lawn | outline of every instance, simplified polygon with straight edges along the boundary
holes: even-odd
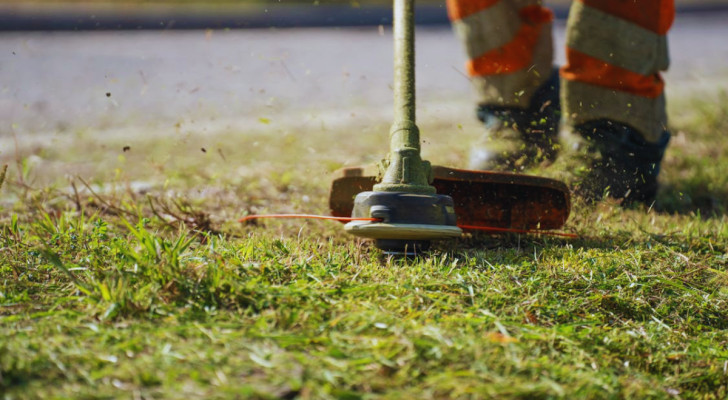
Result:
[[[466,237],[457,241],[437,243],[432,251],[415,258],[387,257],[367,243],[345,235],[338,223],[288,220],[242,225],[234,220],[246,214],[275,212],[326,213],[327,188],[335,168],[374,161],[387,149],[347,129],[287,125],[263,118],[248,131],[207,134],[183,127],[173,138],[142,134],[116,139],[77,131],[49,144],[23,144],[2,153],[0,164],[10,164],[0,191],[0,391],[6,399],[51,398],[624,398],[726,399],[728,392],[728,141],[716,139],[728,130],[728,98],[717,99],[682,98],[671,103],[673,140],[664,164],[663,187],[656,205],[625,210],[610,201],[590,205],[577,201],[565,230],[579,234],[578,239],[518,235]],[[457,166],[467,152],[467,141],[449,141],[437,133],[459,129],[455,120],[424,125],[425,155],[433,161]],[[386,135],[387,121],[366,129]]]

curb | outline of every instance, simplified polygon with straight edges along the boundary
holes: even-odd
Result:
[[[352,7],[331,5],[310,6],[273,4],[264,6],[218,7],[213,6],[204,8],[184,6],[152,7],[117,7],[109,5],[101,7],[73,6],[28,6],[0,4],[0,31],[76,31],[99,30],[156,30],[179,29],[238,29],[332,27],[354,27],[391,25],[391,7],[375,6]],[[449,23],[445,6],[426,6],[417,7],[416,21],[417,25],[445,26]],[[684,14],[728,12],[728,4],[724,3],[678,6],[678,13]],[[557,19],[565,19],[568,13],[568,6],[557,5],[552,8]]]

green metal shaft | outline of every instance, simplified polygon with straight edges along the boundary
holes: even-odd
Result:
[[[394,0],[393,28],[394,46],[394,115],[395,123],[402,122],[415,122],[416,107],[415,102],[415,52],[414,45],[415,41],[414,24],[414,0]],[[412,145],[419,146],[419,137],[413,144]]]
[[[383,179],[381,183],[374,186],[374,191],[405,192],[427,194],[435,194],[435,189],[429,183],[431,173],[429,162],[422,161],[420,155],[420,142],[419,131],[415,123],[415,61],[414,0],[394,0],[393,32],[394,40],[394,122],[390,131],[390,151],[387,168],[383,175]]]

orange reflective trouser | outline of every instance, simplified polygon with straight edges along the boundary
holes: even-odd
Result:
[[[575,0],[572,5],[567,25],[566,42],[566,65],[561,68],[562,88],[562,111],[567,125],[574,125],[597,119],[607,119],[627,124],[638,130],[648,142],[656,142],[666,128],[664,84],[659,72],[666,70],[669,64],[666,36],[674,18],[674,0]],[[527,107],[533,94],[539,86],[547,80],[551,71],[553,56],[551,30],[552,12],[542,6],[540,0],[447,0],[448,12],[456,34],[464,43],[468,59],[467,71],[474,83],[482,104]]]

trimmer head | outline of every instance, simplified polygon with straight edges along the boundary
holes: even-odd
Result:
[[[381,222],[370,222],[356,221],[348,223],[344,228],[348,233],[365,238],[375,239],[375,244],[378,248],[390,252],[403,252],[410,253],[425,250],[429,247],[429,240],[458,237],[462,234],[462,230],[456,226],[456,217],[452,197],[445,195],[432,195],[395,192],[365,191],[356,195],[353,204],[352,217],[359,218],[379,218]]]

